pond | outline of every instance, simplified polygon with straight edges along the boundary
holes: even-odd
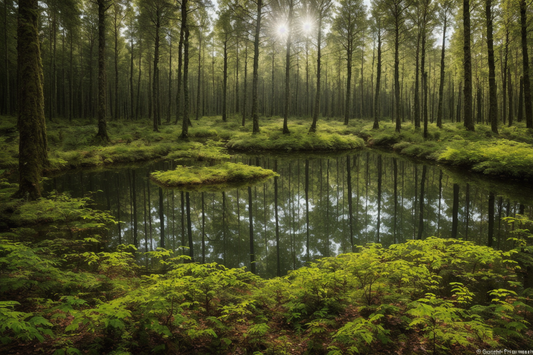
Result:
[[[283,275],[316,259],[356,250],[357,246],[377,241],[385,246],[413,239],[434,236],[460,238],[503,249],[513,247],[507,239],[513,226],[501,219],[518,213],[531,215],[533,190],[524,183],[499,181],[440,167],[436,165],[420,164],[392,154],[372,150],[338,155],[282,155],[236,156],[231,160],[273,169],[281,175],[260,184],[214,192],[184,191],[160,188],[147,178],[151,171],[172,169],[177,163],[161,161],[135,167],[123,167],[94,171],[81,170],[48,179],[45,189],[68,192],[76,198],[90,193],[98,208],[110,211],[121,222],[110,231],[110,247],[124,243],[133,244],[141,251],[149,251],[162,246],[190,256],[198,263],[218,262],[230,267],[244,267],[264,277]]]

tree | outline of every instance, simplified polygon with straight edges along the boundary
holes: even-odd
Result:
[[[26,198],[34,200],[41,196],[41,178],[42,170],[48,165],[46,129],[44,111],[43,76],[40,49],[38,18],[39,11],[37,0],[19,0],[18,13],[17,43],[18,59],[18,121],[17,125],[20,137],[19,144],[19,190],[14,194],[14,198]]]
[[[97,0],[98,10],[98,87],[98,131],[96,137],[105,143],[110,141],[107,131],[106,111],[107,107],[107,98],[106,89],[107,85],[106,74],[106,59],[105,54],[106,38],[105,13],[110,6],[110,1],[104,0]]]
[[[448,22],[452,14],[452,7],[453,5],[451,0],[444,0],[439,7],[439,16],[442,23],[443,32],[442,33],[443,38],[442,42],[441,55],[440,70],[439,93],[437,113],[437,127],[442,128],[443,108],[444,87],[445,75],[445,59],[446,37],[446,33]]]
[[[377,41],[377,52],[376,75],[376,83],[374,96],[373,119],[374,117],[373,129],[379,129],[379,119],[380,113],[379,100],[381,79],[382,65],[382,51],[383,29],[382,13],[377,2],[373,2],[372,5],[372,31],[374,34]]]
[[[521,35],[522,55],[523,84],[524,92],[525,109],[526,127],[529,128],[533,128],[533,108],[531,100],[530,78],[529,75],[529,64],[527,36],[527,6],[525,0],[519,0],[520,12]]]
[[[344,124],[348,126],[351,110],[351,83],[352,77],[353,55],[357,46],[361,40],[360,36],[367,26],[365,7],[362,0],[340,0],[338,6],[335,7],[336,16],[333,22],[332,28],[338,40],[346,53],[347,71],[344,120]]]
[[[261,21],[263,6],[263,0],[257,0],[256,19],[255,23],[254,42],[254,57],[253,62],[252,103],[252,112],[253,128],[252,133],[260,133],[259,122],[258,105],[258,101],[259,63],[259,49],[260,39]]]
[[[495,65],[494,50],[493,27],[493,21],[492,0],[485,0],[485,11],[487,30],[487,42],[488,56],[489,78],[489,120],[491,123],[491,128],[493,133],[498,133],[497,96]]]
[[[411,5],[411,0],[382,0],[381,6],[383,7],[385,14],[385,18],[387,22],[388,31],[392,34],[394,51],[394,111],[393,109],[396,125],[395,130],[399,133],[401,129],[400,106],[400,94],[399,71],[399,64],[400,60],[399,57],[400,43],[403,37],[405,29],[406,14],[408,9]]]
[[[321,57],[323,26],[329,14],[329,11],[333,3],[332,0],[311,0],[311,7],[314,12],[317,19],[317,56],[316,79],[316,90],[314,106],[313,113],[313,120],[309,130],[310,134],[316,132],[318,118],[319,114],[320,106],[320,101],[321,69]]]
[[[227,94],[228,64],[228,47],[234,31],[232,24],[231,13],[232,11],[229,7],[219,12],[218,22],[217,20],[216,25],[216,32],[221,43],[223,47],[223,75],[222,98],[222,119],[225,123],[227,120]]]
[[[472,73],[471,50],[471,46],[470,9],[470,0],[463,0],[463,76],[464,74],[463,113],[464,125],[468,131],[475,131],[472,109]]]
[[[153,72],[152,87],[153,128],[154,131],[159,131],[158,126],[161,121],[160,94],[159,66],[161,39],[161,31],[168,25],[175,7],[169,0],[146,0],[142,2],[141,11],[148,20],[151,28],[154,41]]]

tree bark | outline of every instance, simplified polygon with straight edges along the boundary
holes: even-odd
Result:
[[[259,125],[258,104],[258,83],[259,79],[258,74],[259,50],[260,35],[261,23],[261,15],[263,3],[262,0],[257,0],[257,9],[256,22],[254,44],[254,51],[253,74],[252,101],[252,105],[253,133],[259,133],[260,131]]]
[[[492,4],[492,0],[485,0],[485,7],[487,30],[488,65],[489,67],[489,120],[491,124],[491,129],[493,133],[498,134],[498,118],[496,78],[495,67],[493,35],[493,27]]]
[[[374,99],[374,113],[373,111],[374,118],[373,129],[379,129],[379,119],[380,109],[379,105],[380,85],[381,81],[382,61],[382,49],[381,44],[382,46],[381,27],[378,31],[378,39],[377,60],[376,81],[376,85]]]
[[[17,43],[18,61],[18,118],[17,125],[19,133],[19,188],[13,197],[34,200],[41,196],[41,178],[43,169],[48,165],[46,128],[44,112],[43,77],[40,48],[38,19],[39,9],[37,0],[19,0],[18,13]]]
[[[290,55],[291,51],[292,31],[292,24],[293,10],[294,0],[290,0],[289,5],[289,12],[288,16],[289,22],[289,26],[287,35],[286,48],[286,57],[285,80],[285,100],[284,111],[283,134],[290,134],[288,127],[289,104],[290,102]]]
[[[105,19],[105,13],[108,7],[106,0],[98,0],[98,34],[99,38],[98,51],[98,70],[99,68],[98,77],[98,131],[96,137],[106,143],[110,141],[107,130],[106,112],[107,106],[107,100],[106,89],[107,85],[106,74],[105,42],[106,38]]]
[[[472,74],[471,55],[470,10],[470,0],[463,0],[463,10],[464,44],[464,83],[463,118],[466,129],[473,132],[475,129],[474,121],[472,111]]]
[[[531,98],[531,94],[529,72],[528,44],[527,41],[527,6],[525,0],[519,0],[520,8],[521,32],[522,55],[523,63],[523,80],[524,94],[525,108],[526,128],[533,128],[533,110]]]
[[[437,114],[437,127],[442,128],[443,108],[444,85],[445,77],[445,49],[446,37],[447,19],[445,16],[443,26],[443,37],[441,53],[440,72],[439,94]]]
[[[322,14],[319,15],[318,26],[317,51],[317,65],[316,72],[317,70],[316,79],[316,89],[312,124],[309,130],[309,133],[315,133],[317,128],[317,124],[320,108],[320,99],[321,77],[321,51],[322,29],[322,20],[323,22]]]

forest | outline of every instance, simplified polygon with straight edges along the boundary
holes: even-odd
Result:
[[[21,354],[422,354],[533,353],[533,105],[529,54],[533,48],[533,4],[524,0],[95,0],[2,0],[0,7],[0,217],[0,354]]]

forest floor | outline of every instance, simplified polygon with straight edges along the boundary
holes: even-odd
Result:
[[[294,118],[289,121],[290,136],[282,134],[283,119],[279,117],[260,118],[261,134],[251,134],[251,122],[243,128],[239,116],[230,117],[226,123],[218,117],[204,117],[199,121],[193,120],[186,140],[180,139],[181,125],[162,124],[158,133],[152,130],[151,122],[147,120],[131,121],[110,121],[108,125],[111,142],[105,146],[94,140],[97,128],[95,122],[56,120],[47,124],[50,165],[45,172],[49,173],[81,167],[92,167],[165,158],[178,161],[186,159],[221,161],[229,159],[228,151],[253,152],[269,151],[286,152],[328,152],[378,147],[391,149],[400,154],[462,167],[469,170],[486,174],[524,179],[533,179],[533,136],[523,123],[510,127],[501,127],[498,135],[491,132],[489,125],[477,124],[475,132],[466,131],[462,123],[446,123],[441,130],[434,124],[430,124],[428,138],[424,140],[422,130],[409,123],[404,123],[400,133],[396,133],[394,125],[389,122],[381,122],[378,130],[372,130],[372,122],[368,120],[354,119],[346,127],[341,120],[333,119],[319,120],[317,133],[308,134],[310,118]],[[18,137],[16,133],[16,118],[0,116],[0,169],[16,168],[18,162]]]
[[[460,240],[432,238],[411,241],[385,248],[375,244],[354,248],[358,252],[323,259],[281,277],[265,280],[241,268],[231,269],[218,264],[189,263],[186,255],[164,249],[143,253],[131,246],[120,245],[115,251],[105,251],[109,226],[117,221],[107,212],[92,209],[89,198],[74,198],[55,193],[33,202],[9,199],[18,186],[0,178],[0,350],[2,354],[34,353],[51,354],[211,354],[299,354],[400,353],[465,354],[487,349],[533,350],[533,311],[531,281],[533,271],[533,223],[521,216],[506,219],[515,226],[515,250],[501,251]],[[279,146],[277,140],[293,140],[294,148],[307,138],[308,120],[291,121],[291,137],[281,135],[281,119],[264,120],[260,140],[235,120],[224,124],[219,118],[202,119],[202,127],[192,127],[190,141],[179,141],[180,126],[163,125],[159,133],[151,131],[149,122],[110,122],[111,145],[94,145],[95,125],[61,122],[48,124],[51,170],[62,170],[83,166],[96,166],[158,158],[227,160],[227,147],[256,151]],[[478,125],[476,133],[464,131],[461,124],[446,124],[442,130],[430,126],[430,139],[424,140],[420,131],[407,124],[399,135],[391,124],[382,122],[380,130],[372,131],[372,122],[355,120],[347,126],[332,120],[318,122],[320,142],[329,142],[329,151],[337,149],[333,142],[357,142],[357,147],[385,147],[410,156],[461,165],[477,171],[511,176],[530,177],[533,166],[533,140],[525,128],[503,129],[497,137],[485,126]],[[0,143],[0,165],[10,170],[17,165],[17,138],[13,119],[2,119]]]

